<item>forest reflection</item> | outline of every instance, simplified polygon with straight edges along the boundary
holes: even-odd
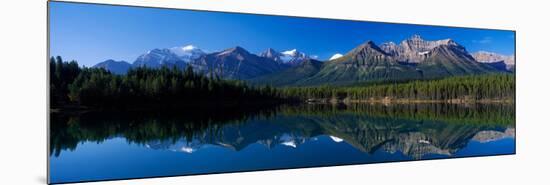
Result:
[[[472,139],[485,140],[494,139],[496,133],[513,134],[515,116],[513,104],[446,104],[441,104],[308,104],[237,108],[206,108],[182,109],[177,111],[139,112],[117,112],[51,113],[50,154],[57,157],[65,150],[75,150],[81,142],[90,141],[100,143],[113,137],[123,137],[130,143],[145,145],[161,142],[171,144],[183,141],[205,144],[223,144],[238,151],[253,143],[277,143],[282,136],[305,139],[325,135],[342,139],[360,151],[371,153],[381,148],[387,151],[399,150],[413,157],[420,157],[427,153],[435,153],[450,154],[464,147]]]

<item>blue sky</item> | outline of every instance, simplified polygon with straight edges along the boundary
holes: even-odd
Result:
[[[433,40],[450,38],[464,46],[471,52],[482,50],[509,55],[514,54],[514,33],[510,31],[458,28],[431,26],[367,22],[273,16],[225,13],[116,6],[54,2],[50,2],[50,54],[54,56],[59,55],[66,60],[77,60],[81,65],[90,66],[108,59],[121,60],[132,62],[141,54],[155,48],[167,48],[191,44],[209,52],[217,51],[236,46],[240,46],[253,53],[258,53],[270,48],[282,51],[296,48],[310,55],[315,55],[324,60],[336,53],[345,53],[367,40],[371,40],[378,44],[391,41],[398,43],[414,34],[419,34],[426,40]]]

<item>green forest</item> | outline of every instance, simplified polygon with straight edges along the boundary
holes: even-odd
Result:
[[[268,85],[262,86],[247,85],[246,81],[220,79],[218,76],[211,76],[195,73],[191,67],[184,69],[162,67],[158,69],[144,68],[131,68],[126,75],[113,74],[103,68],[96,68],[80,67],[76,61],[64,61],[60,56],[50,58],[50,94],[52,107],[85,107],[108,108],[165,108],[186,106],[209,105],[274,104],[303,102],[312,100],[357,100],[364,101],[386,99],[432,100],[437,101],[453,100],[457,99],[473,101],[490,100],[513,100],[515,93],[515,78],[514,74],[498,73],[480,75],[458,76],[432,80],[367,84],[358,84],[351,86],[323,86],[275,88]]]
[[[406,82],[386,84],[381,83],[343,87],[326,86],[316,87],[291,87],[281,89],[282,93],[288,96],[300,97],[303,99],[340,99],[362,100],[390,98],[397,99],[428,100],[441,100],[464,99],[475,101],[480,100],[512,100],[515,95],[515,76],[511,74],[499,73],[494,74],[462,76],[450,77],[442,79],[432,80],[418,80]]]
[[[184,70],[173,68],[162,68],[158,69],[140,68],[131,69],[126,75],[117,75],[100,68],[79,68],[77,61],[64,62],[60,56],[50,59],[50,83],[51,103],[52,107],[83,106],[87,107],[106,108],[114,107],[119,108],[129,108],[148,107],[163,108],[212,104],[220,105],[261,103],[265,104],[289,101],[273,88],[269,86],[259,87],[252,87],[241,81],[229,80],[223,80],[218,77],[195,74],[190,66]]]

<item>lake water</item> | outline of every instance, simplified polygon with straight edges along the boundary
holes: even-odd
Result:
[[[263,108],[235,109],[195,109],[174,111],[128,112],[52,113],[50,129],[50,182],[55,183],[137,178],[273,169],[371,163],[510,154],[515,154],[515,117],[513,104],[467,105],[445,104],[422,104],[388,105],[371,104],[335,105],[311,104]]]

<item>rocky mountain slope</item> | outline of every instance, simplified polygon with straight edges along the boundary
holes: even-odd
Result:
[[[268,58],[277,62],[281,64],[285,64],[291,66],[295,66],[306,60],[311,59],[309,56],[304,53],[299,51],[296,49],[289,50],[287,51],[279,52],[271,48],[270,48],[265,51],[259,54],[261,55],[258,56]]]
[[[379,80],[383,79],[388,80],[411,79],[420,78],[421,74],[412,67],[406,65],[402,65],[392,56],[386,53],[373,42],[371,41],[367,41],[341,57],[327,62],[323,66],[318,73],[307,79],[302,80],[297,84],[311,85],[327,83],[330,84],[349,84],[362,81]]]
[[[197,71],[204,73],[208,75],[212,74],[227,79],[239,79],[243,80],[268,74],[279,71],[286,68],[273,60],[268,58],[258,56],[249,52],[241,47],[238,46],[222,51],[204,55],[190,62]]]
[[[123,61],[105,60],[107,61],[101,62],[91,67],[94,68],[102,68],[110,71],[115,74],[125,74],[132,66],[130,63]]]
[[[398,44],[391,42],[378,45],[371,41],[367,41],[344,54],[336,54],[326,61],[318,61],[306,54],[295,49],[281,52],[271,48],[258,54],[254,54],[239,46],[211,53],[207,53],[192,45],[162,49],[153,49],[139,56],[130,67],[122,63],[104,62],[96,65],[118,74],[123,74],[132,67],[141,67],[158,68],[164,66],[182,68],[192,66],[195,72],[217,76],[227,79],[247,80],[255,84],[270,84],[278,86],[311,86],[328,84],[339,85],[346,85],[373,81],[397,81],[438,78],[450,76],[480,74],[513,71],[515,65],[514,56],[508,56],[487,52],[478,52],[471,54],[461,45],[451,39],[436,40],[432,41],[423,39],[418,35],[414,35]]]
[[[398,45],[392,42],[385,43],[381,44],[380,48],[389,54],[393,56],[398,60],[402,62],[416,63],[420,63],[422,61],[426,59],[426,55],[434,48],[442,45],[459,45],[451,39],[446,39],[433,41],[429,41],[422,39],[420,35],[413,35],[413,36],[403,41]]]
[[[479,51],[472,54],[472,55],[478,62],[485,63],[492,65],[503,65],[498,63],[502,63],[505,65],[505,69],[510,71],[514,71],[515,65],[515,57],[514,55],[506,56],[508,55],[503,55],[492,52],[483,51]]]

